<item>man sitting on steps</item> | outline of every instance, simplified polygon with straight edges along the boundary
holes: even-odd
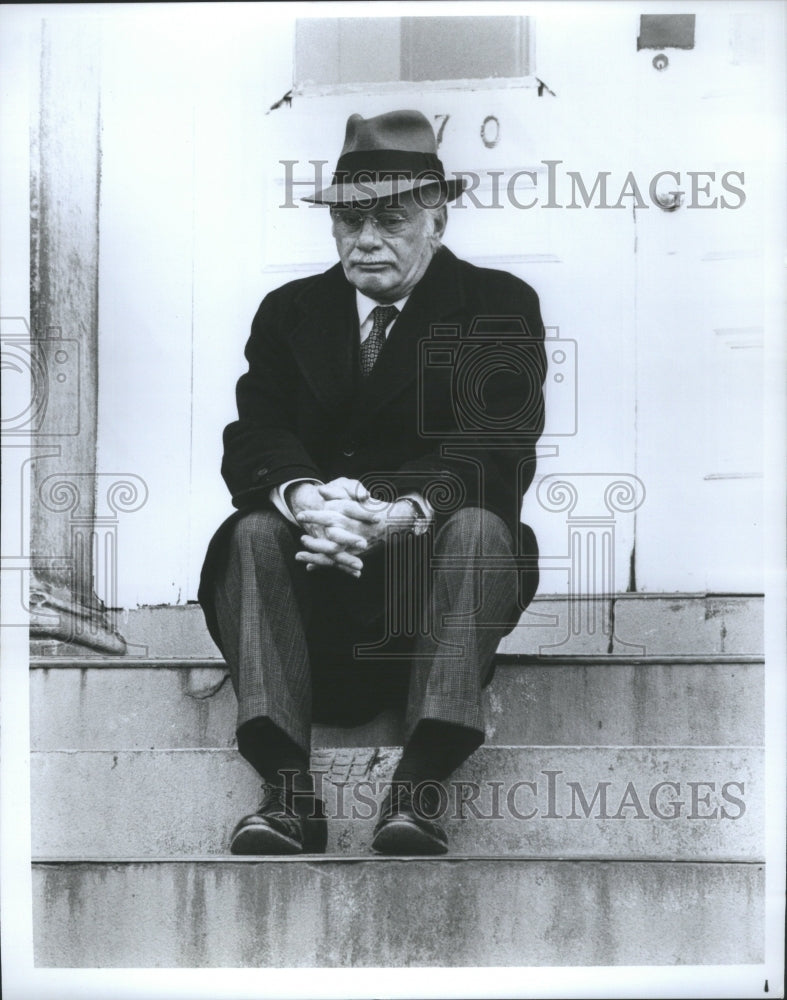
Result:
[[[447,218],[446,203],[460,196],[463,183],[446,178],[429,121],[417,111],[395,111],[367,119],[352,114],[331,186],[305,200],[328,206],[340,262],[322,274],[290,282],[266,296],[257,313],[246,349],[249,368],[237,385],[238,419],[225,429],[222,472],[238,511],[215,534],[205,559],[199,597],[212,635],[226,659],[238,699],[238,749],[265,780],[265,796],[257,812],[240,820],[229,845],[234,854],[272,854],[325,851],[327,823],[309,771],[311,722],[358,725],[393,704],[404,712],[404,749],[375,827],[372,848],[384,854],[438,854],[447,851],[446,833],[435,817],[435,790],[485,739],[481,689],[491,680],[495,650],[532,598],[538,581],[536,540],[519,518],[522,499],[535,471],[535,445],[543,427],[544,333],[536,293],[507,272],[479,268],[458,259],[441,244]]]

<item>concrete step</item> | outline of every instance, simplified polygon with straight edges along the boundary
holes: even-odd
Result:
[[[543,858],[590,858],[760,861],[764,855],[763,756],[758,748],[678,747],[482,747],[457,771],[449,784],[443,810],[452,852],[470,855],[522,855]],[[231,749],[143,751],[49,751],[31,755],[33,858],[175,857],[225,853],[235,822],[258,805],[261,783],[253,770]],[[401,751],[370,748],[316,752],[312,764],[315,775],[327,777],[323,784],[329,819],[329,854],[368,853],[379,805]]]
[[[37,967],[143,968],[191,967],[314,967],[731,965],[763,962],[763,868],[760,864],[662,863],[496,859],[241,859],[51,863],[33,865],[34,960]]]
[[[763,598],[756,595],[668,594],[621,594],[581,599],[545,594],[536,597],[511,634],[502,642],[500,652],[512,655],[621,654],[625,655],[724,654],[762,655],[763,648]],[[115,623],[129,645],[125,659],[170,657],[209,658],[219,654],[207,632],[201,610],[197,603],[179,606],[140,607],[115,613]],[[33,647],[36,656],[79,655],[80,647],[70,647],[50,641],[37,641]]]
[[[495,678],[484,694],[489,745],[648,745],[747,746],[763,742],[764,676],[761,656],[717,654],[640,657],[578,654],[537,658],[500,656]],[[156,749],[233,746],[235,741],[236,700],[222,661],[56,657],[31,660],[31,735],[33,749]],[[360,729],[315,726],[314,746],[397,746],[401,741],[401,722],[390,712]]]

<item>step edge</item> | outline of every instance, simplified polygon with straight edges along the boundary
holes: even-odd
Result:
[[[622,654],[573,654],[557,655],[519,654],[497,654],[496,668],[523,666],[563,665],[618,666],[693,665],[702,666],[725,665],[764,665],[766,657],[762,654],[722,654],[718,653],[696,654],[651,654],[640,656]],[[36,657],[29,659],[29,669],[105,669],[118,668],[157,669],[184,669],[207,668],[227,670],[225,661],[221,659],[166,657],[145,658],[95,657]]]
[[[680,590],[634,591],[613,591],[602,593],[597,592],[580,595],[563,591],[539,592],[532,598],[531,604],[560,600],[581,602],[608,599],[643,600],[641,601],[682,599],[701,600],[711,598],[764,599],[765,591],[746,591],[732,590],[728,591],[702,590],[684,591]],[[198,600],[188,600],[180,603],[140,604],[128,608],[112,607],[106,610],[116,614],[124,614],[145,611],[202,609]]]
[[[483,744],[473,753],[524,750],[533,751],[542,750],[554,752],[565,750],[587,751],[656,750],[663,752],[677,750],[706,751],[736,750],[763,751],[768,748],[763,744],[604,744]],[[238,748],[229,746],[213,747],[131,748],[75,748],[31,749],[30,756],[49,754],[144,754],[217,753],[238,755]],[[315,751],[368,751],[388,749],[393,750],[401,749],[401,743],[387,746],[315,747]]]
[[[403,855],[389,856],[369,854],[351,855],[334,855],[312,854],[272,856],[242,856],[215,854],[217,855],[149,856],[86,857],[50,856],[31,857],[32,867],[132,865],[151,866],[193,864],[228,864],[232,865],[261,864],[327,864],[394,863],[413,861],[443,864],[471,862],[569,864],[614,864],[729,865],[766,866],[765,857],[745,858],[731,856],[682,858],[645,855],[627,858],[613,855],[562,854],[549,856],[520,854],[449,854],[436,857],[427,855]]]

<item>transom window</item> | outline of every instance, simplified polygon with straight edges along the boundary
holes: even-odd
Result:
[[[532,74],[532,23],[529,17],[488,16],[478,17],[327,18],[296,20],[296,86],[302,87],[367,83],[436,81],[522,78]]]

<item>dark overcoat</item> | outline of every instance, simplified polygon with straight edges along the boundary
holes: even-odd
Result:
[[[211,595],[213,578],[221,571],[233,522],[247,510],[271,507],[271,488],[305,476],[327,482],[339,476],[359,479],[382,498],[412,491],[422,492],[435,509],[435,531],[450,514],[464,506],[479,506],[497,513],[510,528],[521,562],[520,605],[527,606],[538,581],[536,540],[530,528],[520,522],[521,502],[535,472],[535,446],[544,424],[543,382],[546,372],[544,333],[537,294],[528,284],[506,272],[475,267],[441,247],[397,318],[372,373],[364,380],[358,372],[359,331],[355,291],[338,264],[323,273],[291,282],[266,295],[254,319],[245,354],[250,368],[237,382],[238,419],[225,428],[222,473],[238,511],[220,527],[210,544],[203,569],[199,596],[212,636],[219,641]]]

